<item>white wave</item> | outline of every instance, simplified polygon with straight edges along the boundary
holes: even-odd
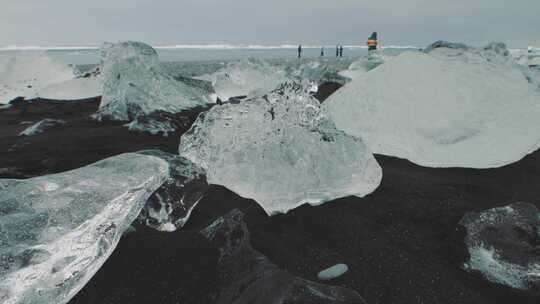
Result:
[[[97,46],[25,46],[9,45],[11,46],[6,46],[0,47],[0,51],[36,51],[59,50],[64,50],[68,51],[70,50],[74,51],[83,50],[97,50],[100,48]]]

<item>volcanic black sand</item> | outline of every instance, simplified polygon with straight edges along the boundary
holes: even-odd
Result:
[[[463,231],[458,228],[458,222],[469,211],[479,211],[520,201],[527,201],[540,207],[540,152],[536,152],[516,163],[502,168],[485,170],[424,168],[404,160],[383,156],[375,156],[385,172],[382,183],[374,193],[364,198],[351,197],[337,200],[318,207],[303,206],[286,214],[268,218],[255,202],[241,198],[222,187],[214,186],[195,210],[190,221],[183,230],[173,233],[160,233],[138,225],[137,232],[125,236],[114,253],[92,280],[70,303],[74,304],[211,303],[208,296],[217,289],[217,251],[198,234],[199,230],[217,217],[237,207],[245,213],[253,246],[276,264],[294,275],[317,282],[318,271],[338,263],[348,263],[350,272],[329,284],[351,288],[359,292],[369,304],[450,303],[485,304],[539,304],[540,298],[487,282],[481,276],[468,274],[461,267],[467,256],[463,241]],[[119,123],[93,121],[89,117],[97,108],[99,99],[78,102],[43,101],[31,103],[23,102],[0,111],[0,177],[21,178],[74,169],[119,153],[155,148],[170,152],[177,151],[181,131],[166,137],[130,132]],[[25,121],[36,122],[45,118],[61,118],[68,122],[65,126],[47,130],[44,134],[19,138],[18,133],[31,124],[19,124]],[[193,120],[197,113],[189,113],[186,117]]]

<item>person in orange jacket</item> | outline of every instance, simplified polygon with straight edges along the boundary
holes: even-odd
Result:
[[[367,43],[368,49],[369,51],[373,51],[377,50],[378,43],[377,38],[377,32],[373,32],[371,36],[368,38]]]

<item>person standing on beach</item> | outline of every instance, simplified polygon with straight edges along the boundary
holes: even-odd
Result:
[[[339,43],[336,47],[336,58],[339,57],[340,46]]]
[[[324,47],[325,46],[321,47],[321,50],[320,57],[324,57]]]
[[[299,45],[298,48],[298,58],[301,58],[302,50],[302,45]]]
[[[377,32],[373,32],[371,36],[369,37],[367,42],[368,50],[369,51],[376,51],[377,49],[378,43],[377,36]]]
[[[339,57],[343,57],[343,51],[344,49],[342,45],[340,45],[339,48]]]

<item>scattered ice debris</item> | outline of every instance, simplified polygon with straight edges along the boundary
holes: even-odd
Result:
[[[503,43],[492,42],[485,46],[478,48],[465,46],[463,47],[452,47],[436,46],[437,42],[424,50],[424,53],[429,54],[439,59],[452,62],[453,61],[457,61],[463,63],[475,64],[501,67],[504,66],[509,69],[515,69],[519,68],[523,71],[522,67],[517,63],[511,55],[505,44]]]
[[[525,66],[523,67],[528,67],[529,63],[529,57],[526,49],[510,49],[509,51],[510,55],[513,59],[516,62],[520,65]]]
[[[66,81],[75,78],[73,70],[70,66],[54,60],[44,54],[32,55],[23,52],[19,52],[13,56],[0,57],[0,104],[6,104],[18,97],[24,97],[28,99],[37,97],[40,90],[49,85]]]
[[[73,171],[23,180],[0,179],[0,299],[3,304],[53,303],[60,304],[67,303],[93,276],[114,250],[124,232],[136,218],[150,196],[168,177],[169,170],[167,162],[155,157],[136,154],[122,154]]]
[[[268,95],[245,100],[237,104],[217,105],[207,112],[201,114],[190,130],[183,135],[180,142],[179,154],[198,164],[206,170],[209,183],[222,185],[244,197],[255,199],[269,214],[284,213],[305,203],[316,205],[338,198],[351,195],[364,196],[372,192],[379,186],[382,176],[382,170],[369,150],[360,138],[350,136],[336,129],[334,124],[320,107],[320,103],[306,92],[302,86],[294,83],[286,83]]]
[[[338,74],[342,64],[342,61],[332,60],[313,59],[302,61],[249,59],[230,62],[213,73],[198,76],[197,78],[211,81],[219,97],[222,101],[226,101],[232,98],[240,96],[252,97],[269,93],[282,83],[290,81],[309,81],[312,85],[312,92],[315,93],[318,85],[328,82],[343,84],[348,83],[348,79]]]
[[[153,193],[139,216],[139,220],[143,222],[148,226],[157,230],[170,232],[182,228],[188,220],[193,210],[206,192],[208,187],[204,170],[186,159],[182,157],[157,150],[149,150],[136,153],[156,157],[166,161],[169,165],[169,176],[163,185]]]
[[[328,111],[338,127],[349,134],[362,137],[373,152],[407,159],[419,165],[434,167],[460,167],[483,168],[498,167],[517,161],[540,147],[540,125],[537,120],[540,115],[540,94],[527,80],[522,67],[515,63],[501,44],[492,44],[484,48],[435,48],[428,53],[406,52],[371,71],[364,77],[347,84],[327,99],[323,105]]]
[[[243,219],[244,215],[241,211],[235,209],[228,214],[218,219],[200,233],[214,246],[219,250],[219,280],[218,291],[215,296],[217,304],[228,304],[232,303],[243,304],[253,303],[292,304],[366,304],[364,300],[356,291],[341,287],[324,285],[300,278],[280,269],[265,256],[251,247],[250,234],[246,224]]]
[[[294,67],[293,65],[290,65],[285,69],[291,79],[295,79],[296,81],[307,80],[311,82],[315,87],[324,83],[330,82],[334,83],[338,83],[342,85],[346,84],[349,80],[347,78],[339,74],[338,66],[334,65],[332,61],[320,61],[316,60],[303,63],[298,67]]]
[[[251,97],[256,95],[265,94],[276,88],[279,84],[288,80],[287,74],[284,70],[261,59],[255,59],[252,58],[244,60],[236,61],[228,63],[225,67],[214,73],[196,77],[211,82],[218,96],[221,100],[225,101],[232,97],[241,96],[247,96]]]
[[[161,134],[165,137],[168,137],[169,133],[175,133],[178,127],[177,117],[173,114],[167,112],[161,111],[157,111],[147,115],[139,116],[134,120],[132,122],[125,125],[131,131],[147,132],[153,135]]]
[[[142,115],[149,114],[156,111],[175,113],[196,107],[215,103],[215,94],[207,88],[182,80],[173,79],[160,64],[157,53],[152,47],[140,42],[124,42],[115,44],[105,44],[102,49],[103,83],[103,95],[99,109],[94,118],[127,121],[131,121]]]
[[[48,129],[56,127],[63,126],[66,124],[66,121],[59,119],[44,119],[27,128],[18,135],[21,136],[32,136],[40,134],[44,132]]]
[[[174,114],[159,110],[146,115],[139,116],[134,120],[132,122],[125,125],[131,131],[146,132],[155,135],[160,134],[165,137],[168,137],[170,133],[174,133],[180,130],[187,130],[195,120],[198,114],[209,109],[210,106],[206,107],[198,107],[194,108]]]
[[[479,213],[469,213],[463,219],[460,224],[466,228],[466,235],[465,242],[471,259],[464,266],[467,271],[479,271],[489,281],[509,286],[513,288],[532,291],[536,293],[540,293],[540,257],[538,250],[540,243],[540,212],[534,205],[527,203],[515,203],[506,207],[490,209]]]
[[[331,280],[335,279],[343,275],[349,271],[348,265],[344,264],[337,264],[327,269],[323,270],[318,273],[318,277],[319,279],[324,281]]]

